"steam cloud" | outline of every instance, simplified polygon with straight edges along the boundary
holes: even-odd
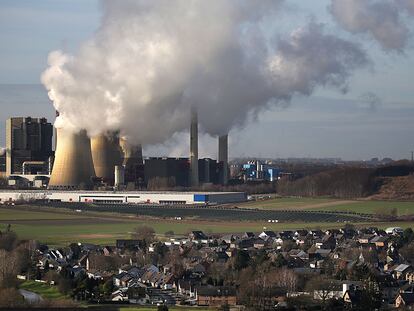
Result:
[[[225,133],[237,126],[243,126],[248,118],[273,104],[287,103],[294,94],[310,95],[317,86],[330,86],[345,92],[347,85],[347,80],[353,70],[369,63],[366,53],[356,44],[326,33],[323,25],[313,21],[287,35],[270,34],[263,26],[264,20],[277,21],[279,12],[283,4],[282,0],[241,1],[215,0],[206,1],[198,0],[125,0],[123,1],[102,1],[103,13],[102,24],[93,38],[84,44],[77,55],[71,56],[57,50],[49,54],[49,68],[42,74],[42,81],[48,90],[55,107],[60,113],[56,126],[75,130],[85,128],[91,136],[111,130],[119,130],[133,142],[148,144],[162,143],[174,134],[188,129],[191,107],[196,107],[199,112],[199,122],[204,132],[214,135]]]
[[[407,44],[410,34],[409,29],[404,20],[404,13],[414,15],[414,0],[331,0],[331,4],[329,10],[338,23],[346,30],[354,34],[363,33],[369,34],[381,45],[384,50],[390,50],[403,51]]]

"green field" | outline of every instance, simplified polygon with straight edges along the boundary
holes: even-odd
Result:
[[[414,215],[414,202],[407,202],[373,201],[353,201],[355,202],[345,204],[341,204],[329,207],[326,207],[322,210],[329,211],[342,211],[359,212],[375,214],[380,214],[387,211],[391,211],[392,209],[396,209],[399,216],[406,215]]]
[[[62,210],[57,211],[53,208],[45,208],[39,209],[28,207],[16,207],[12,208],[0,208],[0,230],[4,230],[11,223],[11,229],[24,239],[35,239],[51,245],[67,245],[73,242],[84,242],[113,245],[116,239],[129,238],[133,230],[136,226],[144,224],[153,227],[157,234],[162,235],[168,231],[172,231],[176,234],[181,235],[195,229],[202,230],[207,233],[238,233],[247,231],[260,232],[265,227],[270,230],[281,230],[327,228],[335,228],[342,227],[344,223],[302,222],[268,223],[264,221],[220,221],[186,220],[180,221],[151,218],[137,218],[130,215],[121,215],[99,212],[76,214],[72,211]],[[414,227],[414,222],[398,223],[363,223],[358,226],[373,225],[384,228],[390,226]],[[335,207],[342,208],[340,205]]]
[[[173,307],[172,307],[167,308],[171,311],[210,311],[217,310],[216,308],[198,307],[181,307],[175,306]],[[122,307],[118,309],[121,311],[153,311],[157,310],[157,307]]]
[[[241,207],[277,210],[303,210],[326,211],[335,211],[352,212],[372,214],[383,213],[387,214],[389,212],[393,209],[397,210],[398,215],[414,215],[414,202],[386,201],[354,200],[342,200],[326,198],[278,198],[267,200],[250,202],[238,205]]]
[[[50,212],[44,212],[40,211],[32,212],[34,211],[28,210],[23,212],[15,213],[11,211],[13,210],[8,209],[4,209],[0,208],[0,219],[1,221],[12,220],[39,220],[39,219],[43,220],[47,219],[51,220],[60,219],[76,219],[82,217],[78,215],[65,214]]]
[[[62,294],[61,294],[55,286],[48,285],[43,283],[32,281],[26,281],[19,285],[19,289],[24,289],[35,293],[41,296],[45,299],[60,299],[69,298]]]
[[[327,198],[299,198],[293,197],[291,198],[278,198],[266,200],[261,200],[244,203],[239,205],[241,207],[251,208],[270,209],[284,209],[306,207],[306,206],[316,204],[322,204],[334,202],[338,200]]]

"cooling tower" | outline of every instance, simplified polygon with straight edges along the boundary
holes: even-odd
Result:
[[[49,183],[49,189],[78,189],[89,188],[93,186],[92,179],[95,175],[95,173],[92,160],[90,140],[85,131],[75,133],[61,129],[57,129],[57,143],[54,163],[52,172]]]
[[[219,136],[218,143],[218,154],[219,154],[218,158],[219,162],[221,162],[223,166],[221,179],[221,183],[225,185],[228,183],[228,135],[222,135],[224,136]]]
[[[191,120],[190,137],[190,180],[191,186],[198,186],[199,184],[198,165],[198,118],[196,110],[192,110]]]
[[[123,164],[126,169],[133,167],[137,165],[142,165],[143,163],[142,147],[139,143],[139,145],[133,145],[128,142],[126,138],[121,138],[120,141],[120,146],[122,150],[123,154]]]
[[[102,134],[91,138],[91,147],[93,163],[95,171],[96,176],[103,179],[106,182],[113,184],[114,180],[114,172],[115,166],[122,165],[121,154],[121,149],[119,145],[119,138],[116,134],[112,133],[110,134]]]

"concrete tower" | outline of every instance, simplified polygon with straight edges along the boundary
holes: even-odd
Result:
[[[54,164],[49,184],[49,189],[73,189],[88,188],[92,186],[92,178],[95,177],[95,173],[92,160],[90,140],[85,130],[75,133],[61,129],[57,129],[57,145]]]
[[[95,171],[96,176],[103,179],[106,182],[113,184],[115,176],[114,174],[115,170],[115,166],[118,166],[122,164],[121,153],[121,149],[119,143],[119,138],[117,134],[112,133],[108,134],[102,134],[91,138],[91,148],[93,163]]]
[[[199,185],[198,162],[198,119],[197,112],[194,108],[192,111],[191,117],[190,138],[190,185],[195,187]]]
[[[228,135],[223,135],[218,137],[218,159],[220,163],[222,163],[223,167],[221,179],[221,183],[225,185],[228,183]]]

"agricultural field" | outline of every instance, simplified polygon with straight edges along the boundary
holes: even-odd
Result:
[[[295,221],[275,223],[269,223],[265,221],[210,220],[192,219],[175,220],[151,217],[101,212],[85,212],[79,213],[65,209],[26,207],[17,206],[12,208],[0,208],[0,230],[5,230],[8,225],[22,238],[35,239],[47,244],[61,246],[76,242],[86,242],[100,244],[114,244],[116,239],[129,238],[135,227],[144,224],[153,227],[157,234],[162,238],[167,231],[172,231],[177,235],[182,235],[192,230],[201,230],[207,233],[238,233],[248,231],[259,232],[265,228],[272,230],[284,230],[326,228],[336,228],[344,226],[344,222],[323,222],[318,220],[310,221]],[[414,227],[414,222],[394,223],[382,223],[365,221],[357,224],[358,226],[373,225],[384,228],[390,226]]]
[[[276,210],[250,209],[243,209],[231,207],[192,207],[155,205],[139,204],[141,205],[110,204],[99,204],[99,205],[83,203],[78,203],[74,205],[71,203],[60,203],[51,205],[60,209],[79,210],[98,213],[115,213],[131,215],[132,217],[136,215],[150,217],[154,217],[164,219],[173,219],[177,217],[184,219],[202,220],[241,221],[258,221],[277,220],[281,222],[311,222],[315,221],[320,222],[359,222],[372,220],[372,215],[353,214],[349,213],[302,210],[294,210],[286,211],[275,209]]]
[[[198,307],[183,307],[175,306],[173,307],[168,307],[169,311],[213,311],[218,309],[216,308],[212,308],[204,307],[206,308]],[[117,310],[121,311],[156,311],[157,309],[157,307],[153,306],[155,307],[122,307]]]
[[[294,197],[285,198],[281,197],[277,198],[272,199],[264,200],[253,201],[239,204],[239,207],[246,208],[254,208],[274,210],[275,209],[306,209],[310,206],[325,204],[333,204],[339,200],[327,198],[316,198]]]
[[[414,202],[396,201],[385,201],[363,200],[342,200],[327,198],[277,198],[268,200],[249,202],[239,205],[239,207],[246,208],[254,208],[268,210],[301,210],[316,211],[339,212],[347,212],[373,214],[390,214],[394,208],[399,216],[406,215],[414,215]]]

